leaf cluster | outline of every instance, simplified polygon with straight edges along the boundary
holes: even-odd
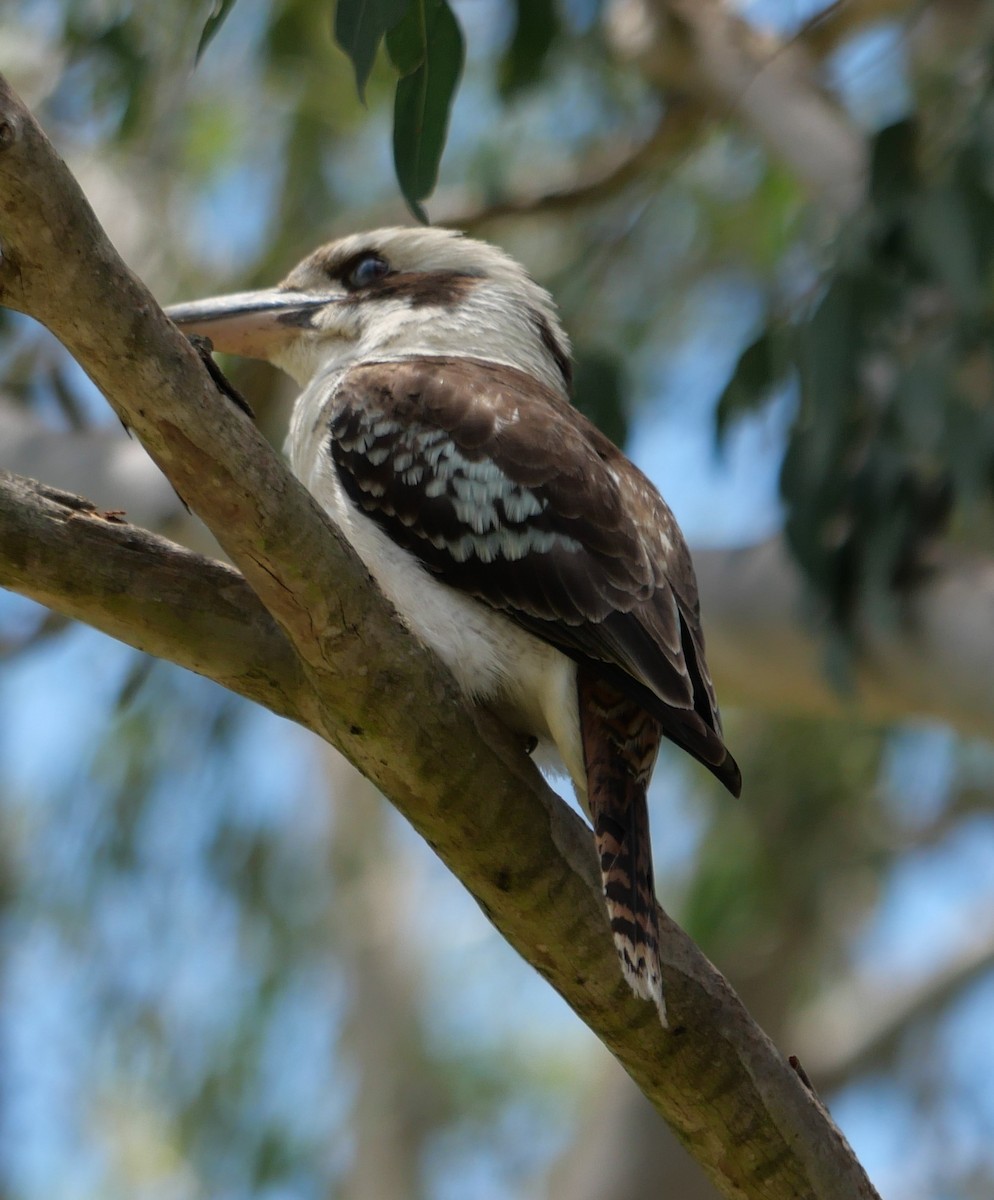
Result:
[[[788,537],[798,561],[838,628],[851,634],[858,616],[893,615],[895,598],[927,565],[927,545],[956,515],[969,514],[994,499],[994,242],[994,94],[985,94],[954,142],[936,153],[917,120],[907,119],[882,130],[874,140],[869,185],[863,206],[839,240],[834,262],[802,316],[787,323],[774,314],[742,355],[718,405],[719,437],[736,417],[761,406],[786,385],[797,388],[797,407],[780,476]]]
[[[393,118],[393,157],[399,187],[413,215],[426,224],[428,219],[421,203],[434,191],[446,142],[451,108],[465,65],[465,38],[448,0],[337,0],[334,6],[333,37],[353,66],[359,99],[365,103],[366,88],[381,45],[385,45],[388,59],[397,76]],[[549,54],[563,30],[554,0],[515,0],[514,31],[499,68],[499,89],[505,100],[540,80]],[[233,9],[235,0],[215,0],[199,39],[196,56],[198,62]]]
[[[421,202],[434,190],[446,138],[452,101],[463,69],[465,53],[463,34],[447,0],[338,0],[334,23],[335,40],[353,63],[360,100],[364,98],[365,89],[380,43],[385,41],[390,62],[398,74],[394,103],[393,148],[396,175],[406,202],[418,220],[428,223]]]

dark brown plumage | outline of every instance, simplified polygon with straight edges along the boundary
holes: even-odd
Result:
[[[714,693],[704,658],[696,586],[689,554],[671,513],[650,483],[600,432],[563,398],[513,369],[479,360],[436,358],[354,368],[340,385],[338,410],[329,427],[329,449],[343,485],[355,505],[446,584],[474,595],[578,662],[579,711],[589,806],[612,933],[624,974],[637,994],[657,1001],[664,1020],[657,917],[646,794],[661,739],[665,735],[704,764],[736,795],[742,786],[738,767],[723,744]]]
[[[434,358],[354,368],[340,385],[340,407],[331,424],[329,448],[347,493],[356,505],[445,582],[498,609],[645,708],[659,721],[663,733],[708,767],[734,794],[742,786],[738,768],[722,742],[714,692],[704,659],[696,588],[689,554],[671,512],[648,481],[595,426],[560,396],[512,368],[465,358]],[[502,533],[480,554],[491,529],[482,529],[468,541],[465,516],[455,508],[457,481],[467,480],[467,464],[494,465],[488,478],[478,480],[477,505],[491,504]],[[424,477],[433,475],[441,485],[427,495]],[[456,448],[460,461],[443,456],[447,445]]]

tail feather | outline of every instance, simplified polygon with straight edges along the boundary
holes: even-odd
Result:
[[[659,955],[658,913],[654,887],[646,792],[662,735],[660,722],[610,685],[581,671],[579,681],[582,742],[587,776],[587,797],[601,869],[604,894],[615,944],[624,977],[635,994],[656,1004],[662,1024],[667,1025]]]

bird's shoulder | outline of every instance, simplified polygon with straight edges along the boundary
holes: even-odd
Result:
[[[401,471],[391,479],[400,492],[430,478],[436,495],[445,483],[454,498],[470,492],[483,504],[504,504],[503,519],[510,525],[557,529],[588,552],[628,569],[629,583],[641,593],[651,591],[661,570],[682,581],[687,600],[697,602],[688,552],[672,514],[652,484],[600,430],[559,393],[512,366],[455,356],[363,364],[348,371],[338,383],[331,427],[336,458],[358,472],[384,467],[366,477],[374,492],[391,481],[390,472],[400,461]]]

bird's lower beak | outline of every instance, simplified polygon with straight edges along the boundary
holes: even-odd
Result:
[[[316,312],[340,297],[332,295],[317,296],[312,293],[286,291],[275,289],[239,293],[170,306],[165,309],[166,315],[185,332],[203,335],[210,338],[215,350],[252,358],[270,359],[304,330],[310,328]]]

